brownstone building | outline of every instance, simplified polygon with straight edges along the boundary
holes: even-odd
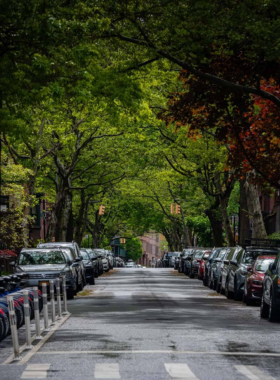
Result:
[[[161,259],[163,255],[167,250],[167,244],[162,234],[156,233],[150,232],[152,233],[148,233],[144,236],[140,237],[140,238],[142,245],[142,250],[143,252],[142,257],[136,262],[144,266],[153,266],[157,261],[157,260]]]

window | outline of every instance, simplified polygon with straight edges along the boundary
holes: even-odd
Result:
[[[45,251],[39,250],[41,251],[29,251],[23,252],[20,254],[19,261],[19,265],[36,265],[57,264],[65,264],[66,260],[61,251]]]

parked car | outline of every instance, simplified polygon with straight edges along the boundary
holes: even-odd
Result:
[[[183,254],[181,255],[181,259],[179,263],[179,270],[178,271],[187,275],[189,274],[190,263],[195,252],[195,248],[187,248],[183,250]]]
[[[90,258],[89,254],[86,249],[82,249],[80,250],[83,260],[86,270],[86,278],[87,282],[91,285],[95,284],[95,275],[96,271],[95,267],[97,264]]]
[[[269,265],[275,261],[276,256],[270,256],[260,255],[256,260],[253,267],[247,267],[247,273],[245,277],[244,291],[243,300],[248,306],[256,302],[261,300],[262,296],[262,292],[263,284],[264,277]]]
[[[230,261],[232,258],[234,254],[236,248],[234,247],[228,247],[228,250],[225,255],[221,265],[221,281],[220,292],[221,294],[225,294],[227,281],[228,277],[229,265]]]
[[[176,252],[167,252],[169,253],[165,253],[162,259],[162,263],[164,268],[166,268],[173,267],[174,265],[173,257],[178,253]]]
[[[96,271],[95,276],[96,278],[103,273],[103,267],[102,260],[102,256],[97,253],[92,249],[87,248],[86,250],[89,255],[91,259],[95,264],[95,269]]]
[[[190,260],[190,265],[189,274],[190,278],[192,278],[196,276],[194,275],[198,275],[198,269],[204,253],[210,253],[211,251],[199,248],[196,248],[198,249],[194,252],[191,262]]]
[[[173,267],[174,269],[175,265],[175,261],[177,257],[178,258],[180,256],[181,252],[172,252],[172,254],[169,259],[169,267]]]
[[[221,271],[223,260],[225,256],[229,250],[229,248],[221,248],[223,249],[219,249],[217,254],[212,264],[209,276],[210,281],[209,286],[211,290],[212,288],[218,292],[220,292],[221,280]]]
[[[83,288],[86,284],[86,272],[85,268],[80,251],[80,249],[77,243],[75,242],[50,242],[46,243],[39,243],[37,247],[40,248],[56,248],[54,247],[63,248],[69,248],[73,250],[75,255],[75,265],[78,269],[78,290],[82,290]],[[82,280],[79,278],[82,277]]]
[[[133,261],[129,261],[125,264],[125,268],[134,268],[135,267],[135,263]]]
[[[107,250],[105,250],[105,254],[107,255],[109,265],[109,269],[113,269],[114,265],[114,257],[111,251]]]
[[[216,257],[218,253],[222,248],[213,248],[208,258],[207,262],[205,266],[203,278],[203,282],[204,286],[209,286],[210,284],[210,276],[211,270],[214,260]]]
[[[174,257],[174,270],[178,270],[179,268],[179,264],[182,252],[181,254],[181,252],[177,252],[179,253],[175,256]]]
[[[49,290],[49,281],[57,278],[61,279],[61,275],[64,274],[66,279],[67,298],[72,299],[77,291],[77,281],[76,272],[73,266],[73,261],[71,261],[63,249],[57,248],[28,248],[30,249],[23,248],[20,253],[15,264],[15,273],[23,273],[24,275],[25,287],[31,287],[36,286],[40,289],[42,288],[42,284],[45,283],[48,285],[48,292]]]
[[[109,265],[109,261],[106,253],[105,250],[101,249],[94,249],[94,252],[100,256],[102,261],[103,271],[104,271],[108,272],[110,269]]]
[[[263,319],[268,317],[271,322],[280,321],[280,253],[278,253],[276,258],[274,262],[269,264],[269,267],[265,275],[263,282],[263,292],[261,300],[261,309],[260,314]]]
[[[198,278],[199,280],[203,280],[204,273],[205,267],[206,264],[211,253],[211,251],[205,251],[202,258],[201,259],[198,270]]]
[[[245,249],[241,247],[237,247],[232,258],[230,259],[228,276],[227,280],[226,289],[226,294],[229,298],[233,296],[235,300],[239,300],[243,298],[245,278],[248,268],[253,265],[258,256],[263,255],[277,255],[278,251],[279,250],[271,248],[263,247],[254,247],[246,247]]]

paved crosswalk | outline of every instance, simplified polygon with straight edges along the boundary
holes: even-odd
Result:
[[[47,378],[47,374],[50,367],[50,364],[29,364],[21,376],[22,379],[43,379]]]
[[[165,363],[164,367],[171,380],[200,380],[197,376],[186,363]],[[95,364],[94,369],[94,379],[122,379],[120,367],[118,363],[109,363],[101,363]],[[234,365],[234,369],[240,374],[246,379],[253,380],[275,380],[274,378],[262,371],[256,366],[250,365]],[[48,372],[50,368],[50,364],[29,364],[26,368],[21,377],[23,379],[43,379],[47,378]]]

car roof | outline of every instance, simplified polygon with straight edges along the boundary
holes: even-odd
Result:
[[[59,247],[47,248],[43,248],[37,247],[35,248],[23,248],[20,253],[22,252],[31,251],[54,251],[54,248],[56,249],[57,248],[61,248]]]
[[[74,242],[48,242],[44,243],[39,243],[39,245],[54,245],[52,246],[58,245],[56,246],[67,245],[65,246],[73,245],[76,243]]]

